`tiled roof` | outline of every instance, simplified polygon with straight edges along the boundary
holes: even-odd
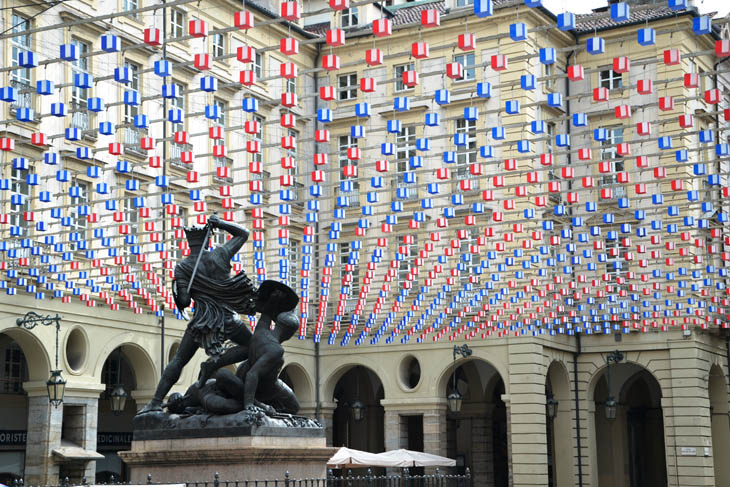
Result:
[[[319,37],[323,37],[326,33],[326,31],[330,29],[330,22],[322,22],[318,23],[304,26],[304,30],[311,33],[316,35]]]
[[[431,9],[437,9],[441,15],[447,12],[445,1],[436,1],[438,2],[423,3],[410,7],[399,8],[395,10],[395,14],[392,20],[394,26],[412,23],[420,23],[421,11]]]
[[[632,9],[630,19],[622,22],[616,22],[611,19],[608,12],[608,8],[595,9],[594,13],[576,15],[576,24],[578,33],[582,33],[597,30],[602,30],[617,27],[623,25],[659,19],[660,18],[671,17],[677,14],[681,15],[684,12],[676,12],[663,5],[650,5],[652,6],[638,7]]]

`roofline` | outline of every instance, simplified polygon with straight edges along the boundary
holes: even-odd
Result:
[[[320,37],[316,35],[305,30],[296,24],[289,21],[281,21],[280,24],[288,27],[300,34],[306,37],[311,39]],[[279,18],[279,15],[256,3],[252,2],[246,2],[244,6],[249,7],[273,19]]]
[[[575,30],[575,35],[582,35],[586,33],[597,32],[604,32],[610,30],[634,26],[651,22],[668,19],[691,14],[695,17],[699,17],[699,12],[694,8],[690,8],[677,13],[673,13],[656,17],[650,19],[638,20],[620,24],[618,25],[604,27],[593,29]]]

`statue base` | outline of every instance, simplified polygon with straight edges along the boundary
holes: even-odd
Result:
[[[235,414],[219,416],[195,415],[187,417],[164,413],[152,413],[136,417],[134,423],[134,437],[130,451],[120,452],[121,457],[130,469],[130,483],[145,484],[149,474],[155,483],[212,482],[217,472],[221,482],[243,480],[283,479],[287,470],[291,479],[304,478],[326,478],[326,461],[335,453],[337,449],[326,447],[325,429],[315,421],[304,417],[278,414],[271,416],[244,411]]]

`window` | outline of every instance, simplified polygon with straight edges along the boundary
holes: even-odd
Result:
[[[183,36],[185,32],[185,21],[186,13],[182,10],[177,8],[173,8],[170,12],[170,30],[168,34],[171,38],[178,38]]]
[[[16,14],[12,14],[12,33],[16,35],[11,38],[12,54],[12,66],[19,66],[19,57],[21,52],[25,52],[31,50],[31,34],[21,34],[31,29],[29,18]],[[19,90],[31,88],[32,80],[31,68],[21,68],[10,71],[11,81],[11,85]],[[32,102],[31,93],[18,94],[18,100],[11,105],[13,109],[22,108],[32,108]]]
[[[124,61],[124,67],[129,69],[131,76],[131,80],[128,86],[129,90],[140,91],[140,73],[141,69],[140,65],[130,61]],[[125,123],[132,123],[135,116],[139,114],[139,106],[133,106],[124,104],[124,119]]]
[[[253,120],[258,122],[260,127],[260,131],[253,135],[253,140],[258,141],[263,148],[265,138],[264,133],[265,135],[265,119],[258,115],[254,115]],[[263,153],[261,150],[260,152],[252,154],[252,162],[263,162]]]
[[[137,209],[134,204],[133,195],[126,195],[122,202],[123,206],[123,210],[125,214],[125,218],[130,230],[129,235],[135,236],[139,235],[139,214]],[[128,257],[127,264],[131,264],[130,273],[136,273],[138,269],[131,260],[131,249],[132,245],[125,243],[126,236],[121,235],[121,255]]]
[[[85,241],[87,237],[86,232],[88,228],[88,223],[85,215],[82,213],[81,208],[89,204],[89,183],[74,179],[71,184],[79,189],[78,198],[72,198],[70,211],[71,221],[71,233],[78,233],[78,241]],[[72,240],[70,244],[72,250],[80,250],[77,242]]]
[[[111,393],[115,386],[121,383],[120,371],[121,367],[119,353],[112,353],[107,359],[104,364],[102,372],[102,381],[104,384],[106,389],[106,393]]]
[[[608,69],[600,71],[599,76],[599,86],[602,87],[607,88],[610,90],[620,88],[622,87],[622,77],[621,73],[616,72],[611,69]]]
[[[20,196],[22,200],[22,204],[18,205],[11,205],[11,225],[23,227],[28,227],[28,223],[24,217],[24,212],[31,211],[32,191],[32,187],[27,182],[26,177],[26,173],[31,171],[23,171],[13,168],[11,171],[11,185],[10,189],[11,193],[11,197],[14,195]]]
[[[286,284],[292,289],[297,290],[299,277],[298,268],[300,258],[299,253],[299,241],[290,238],[288,245],[288,268]]]
[[[459,7],[463,7],[470,6],[474,4],[474,0],[457,0],[457,2],[456,6]]]
[[[397,172],[406,172],[408,169],[409,161],[410,157],[416,156],[416,148],[415,144],[416,138],[415,127],[412,126],[408,127],[404,127],[396,136],[396,156]]]
[[[345,315],[352,313],[357,303],[359,291],[359,268],[357,260],[357,251],[353,251],[350,242],[340,242],[340,270],[342,279],[349,274],[349,286],[343,286],[341,291],[347,295],[345,301]]]
[[[218,98],[215,98],[213,103],[218,109],[220,114],[219,118],[214,121],[215,125],[222,128],[223,138],[219,139],[214,139],[213,142],[214,145],[225,145],[227,137],[226,126],[226,121],[227,103],[222,100]]]
[[[130,12],[127,16],[136,20],[140,17],[137,11],[138,6],[138,0],[123,0],[123,11]]]
[[[25,357],[18,344],[13,341],[4,350],[4,361],[3,374],[1,380],[2,386],[1,393],[23,393],[23,381],[27,380],[26,365]]]
[[[456,133],[467,133],[467,144],[464,146],[459,146],[457,153],[457,164],[465,167],[459,168],[458,173],[459,176],[466,176],[462,173],[468,173],[466,165],[473,163],[476,163],[476,120],[467,120],[462,118],[456,121]]]
[[[172,252],[172,256],[175,261],[179,261],[184,258],[182,249],[179,245],[185,245],[187,242],[183,236],[177,243],[173,248]],[[189,211],[187,207],[182,207],[182,205],[179,209],[179,216],[182,226],[185,227],[188,225],[188,213]],[[172,237],[174,240],[174,230],[173,228]]]
[[[211,36],[212,38],[212,54],[214,58],[219,58],[225,55],[225,33],[216,33]]]
[[[399,282],[405,282],[415,259],[418,257],[418,252],[417,237],[415,234],[414,236],[413,244],[409,244],[407,253],[403,255],[403,259],[399,261],[398,266],[398,276]]]
[[[617,153],[616,144],[623,143],[623,130],[622,126],[617,128],[611,128],[607,129],[607,137],[605,141],[602,141],[601,148],[601,159],[604,160],[616,159]],[[622,159],[614,161],[611,161],[611,174],[604,175],[602,179],[603,184],[612,184],[616,182],[617,178],[616,174],[624,170],[624,161]],[[617,190],[623,191],[623,186],[614,188],[614,192]]]
[[[339,100],[346,100],[355,99],[357,96],[357,75],[358,74],[354,73],[343,75],[338,77]]]
[[[258,79],[263,77],[264,55],[256,51],[253,64],[253,70],[257,78]]]
[[[359,21],[358,20],[358,8],[356,7],[346,9],[342,10],[341,19],[341,24],[342,28],[354,27],[358,25]]]
[[[350,166],[357,165],[357,160],[348,160],[348,149],[354,147],[358,146],[357,140],[349,135],[339,136],[339,151],[338,151],[340,167],[340,181],[344,181],[348,179],[345,175],[344,170],[344,166]],[[352,182],[353,186],[353,191],[355,192],[359,190],[359,182],[355,180]]]
[[[83,130],[89,130],[89,116],[86,107],[89,94],[89,89],[72,86],[72,97],[71,110],[79,110],[72,114],[72,127]],[[90,70],[88,53],[90,52],[90,47],[88,43],[77,39],[73,39],[72,44],[76,46],[79,58],[71,63],[73,78],[77,74],[87,74]]]
[[[553,80],[552,81],[553,69],[553,64],[542,64],[542,73],[544,78],[544,88],[548,90],[552,88]]]
[[[546,135],[547,139],[544,145],[544,151],[547,153],[552,154],[554,151],[555,127],[555,123],[549,121],[546,125]]]
[[[606,140],[602,141],[601,146],[601,159],[604,160],[616,158],[617,152],[616,145],[623,142],[623,127],[618,127],[616,128],[608,128]]]
[[[627,248],[627,247],[623,245],[620,238],[609,240],[607,237],[604,241],[606,256],[606,262],[605,266],[606,272],[612,276],[612,280],[619,276],[621,270],[616,268],[616,262],[620,266]]]
[[[475,70],[474,66],[475,62],[475,53],[467,53],[465,54],[454,55],[454,62],[461,64],[464,68],[464,76],[457,81],[475,80]]]
[[[287,93],[296,93],[297,83],[297,79],[295,78],[285,78],[285,86],[284,88]]]
[[[406,86],[403,82],[403,72],[415,70],[415,63],[409,63],[407,64],[399,65],[394,67],[395,73],[395,91],[399,92],[411,89],[413,89]]]

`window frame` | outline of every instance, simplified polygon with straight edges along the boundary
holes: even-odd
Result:
[[[598,75],[598,83],[599,87],[603,87],[611,90],[623,88],[622,74],[617,72],[612,69],[612,67],[608,67],[607,69],[603,69],[599,70]]]
[[[224,56],[226,51],[226,38],[225,33],[218,32],[212,35],[211,38],[211,53],[214,58],[219,58]],[[217,61],[221,62],[225,61],[220,59],[216,59]]]
[[[339,75],[337,87],[338,87],[338,101],[349,101],[357,98],[358,85],[357,84],[357,73],[346,73],[348,74]],[[343,80],[345,80],[345,85],[342,84]]]
[[[359,11],[358,7],[351,7],[341,11],[341,28],[353,28],[359,26]]]
[[[460,78],[452,80],[457,83],[459,82],[474,81],[476,78],[475,63],[476,65],[476,55],[473,51],[471,52],[467,52],[453,55],[453,62],[461,64],[464,69],[464,75]],[[467,66],[472,66],[471,68],[467,68]],[[471,56],[471,61],[468,60]]]
[[[415,88],[406,86],[403,82],[403,72],[408,71],[415,70],[415,63],[413,62],[406,63],[393,66],[395,79],[394,90],[395,93],[405,92],[411,90]]]
[[[179,8],[172,8],[170,12],[170,17],[169,22],[170,32],[167,34],[173,39],[181,37],[185,35],[185,28],[187,12]],[[179,16],[179,24],[177,21]]]

